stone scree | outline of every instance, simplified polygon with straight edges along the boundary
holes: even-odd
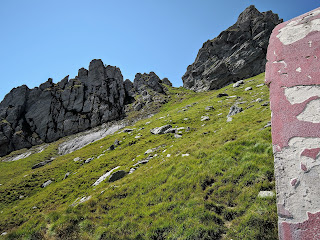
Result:
[[[291,240],[308,239],[320,239],[320,119],[320,8],[319,8],[279,25],[274,29],[270,39],[267,56],[266,75],[266,82],[270,88],[270,96],[272,116],[272,138],[274,149],[275,175],[276,181],[279,235],[279,239]]]

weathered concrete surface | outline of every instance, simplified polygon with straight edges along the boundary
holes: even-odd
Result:
[[[310,12],[277,26],[271,35],[267,54],[266,81],[270,88],[270,96],[272,116],[272,138],[274,147],[277,200],[279,223],[279,239],[320,239],[320,119],[320,7]]]

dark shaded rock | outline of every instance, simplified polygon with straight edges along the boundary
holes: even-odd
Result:
[[[32,169],[34,169],[42,167],[53,161],[53,159],[51,159],[49,160],[43,161],[39,163],[34,165],[33,167],[32,165]]]
[[[108,149],[108,150],[112,150],[111,151],[115,149],[115,145],[111,145]]]
[[[65,136],[86,130],[97,126],[108,121],[117,120],[124,117],[125,111],[124,107],[126,94],[131,94],[130,91],[125,91],[125,84],[129,90],[130,83],[124,84],[122,75],[119,68],[111,66],[105,66],[99,58],[91,61],[89,66],[89,70],[83,68],[79,69],[78,74],[75,78],[69,80],[68,76],[55,85],[50,78],[38,88],[30,89],[25,85],[11,90],[0,104],[0,156],[3,156],[15,150],[26,148],[46,142],[51,142]]]
[[[217,98],[220,98],[226,96],[230,96],[226,93],[219,93],[217,96]]]
[[[167,85],[171,87],[172,87],[172,83],[170,82],[168,78],[163,78],[162,81],[162,83]]]
[[[283,21],[277,15],[270,11],[260,13],[252,4],[242,12],[238,18],[237,22],[226,30],[222,32],[215,39],[206,41],[199,51],[194,63],[188,67],[186,72],[182,78],[184,87],[196,91],[205,91],[214,89],[218,89],[229,84],[236,81],[254,76],[265,71],[266,58],[266,54],[269,38],[272,31],[275,26]]]
[[[109,182],[113,182],[118,180],[122,178],[127,175],[127,172],[123,170],[120,170],[116,172],[111,175],[109,179]]]
[[[123,130],[124,133],[128,133],[133,131],[133,129],[131,129],[127,128]]]
[[[130,104],[130,103],[134,102],[134,98],[136,94],[135,95],[135,90],[132,82],[128,79],[127,78],[124,82],[125,98],[125,102],[126,104]]]

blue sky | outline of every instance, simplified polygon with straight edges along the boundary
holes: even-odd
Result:
[[[88,68],[90,61],[95,58],[100,59],[106,64],[116,66],[121,69],[124,79],[129,78],[132,82],[137,72],[147,72],[154,71],[160,78],[167,77],[173,82],[174,86],[182,86],[181,76],[185,73],[187,66],[193,62],[199,49],[206,40],[215,38],[219,33],[235,23],[239,14],[249,5],[254,4],[259,11],[272,11],[279,14],[285,21],[319,7],[320,3],[316,0],[255,0],[231,0],[227,1],[199,0],[69,0],[46,1],[42,0],[3,0],[0,4],[0,66],[1,76],[0,101],[12,88],[25,84],[30,88],[36,87],[50,77],[56,83],[69,74],[71,78],[77,75],[78,69],[82,67]]]

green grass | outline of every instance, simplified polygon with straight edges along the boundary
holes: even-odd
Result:
[[[277,219],[275,198],[260,199],[256,197],[261,190],[274,190],[273,160],[270,128],[262,129],[270,119],[270,107],[263,107],[254,100],[260,98],[268,102],[268,90],[266,86],[257,88],[256,85],[263,82],[264,74],[245,81],[244,87],[234,89],[231,85],[214,92],[196,93],[180,88],[169,88],[170,99],[154,117],[136,122],[133,133],[118,132],[65,156],[57,156],[57,147],[63,140],[50,144],[45,151],[15,162],[0,162],[0,208],[0,232],[9,232],[3,239],[191,239],[277,239]],[[105,181],[95,187],[91,186],[99,177],[116,166],[120,166],[119,170],[129,171],[133,164],[147,157],[144,152],[152,148],[156,148],[152,155],[158,154],[146,164],[141,166],[134,172],[115,182]],[[190,131],[183,130],[182,138],[175,138],[173,134],[152,135],[149,129],[166,124],[181,127],[189,127]],[[245,110],[234,116],[232,122],[225,122],[230,107],[237,101],[243,103],[238,105]],[[52,163],[41,168],[32,170],[32,165],[52,157],[56,157]],[[98,158],[117,139],[122,142],[115,150],[106,152]],[[241,99],[223,97],[218,99],[216,95],[222,92],[237,96]],[[96,159],[85,165],[83,161],[73,162],[77,156],[84,160],[92,156]],[[86,196],[91,196],[91,200],[71,206],[76,200]],[[54,182],[46,188],[40,188],[41,184],[51,178]],[[211,120],[202,122],[201,116],[208,115]],[[253,86],[253,91],[243,91],[247,86]],[[67,179],[62,180],[66,172],[72,173]],[[214,110],[206,111],[205,106],[213,106]],[[192,105],[185,111],[181,111],[187,105]],[[187,152],[190,156],[181,156]],[[134,138],[140,134],[141,138]]]

